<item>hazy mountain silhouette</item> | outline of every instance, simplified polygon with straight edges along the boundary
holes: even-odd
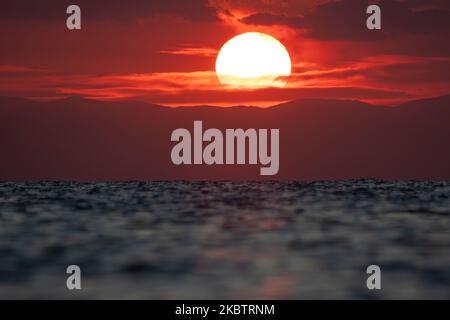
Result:
[[[395,180],[411,179],[426,180],[450,180],[450,125],[450,95],[441,97],[413,101],[394,107],[375,106],[357,101],[339,100],[297,100],[269,108],[243,107],[226,108],[214,107],[194,107],[170,108],[138,102],[109,102],[89,100],[76,97],[50,102],[36,102],[18,98],[0,98],[0,180],[135,180],[198,179],[228,179],[251,180],[259,179],[259,165],[221,166],[194,165],[190,166],[174,166],[170,159],[170,152],[174,144],[170,140],[171,132],[177,128],[187,128],[192,131],[194,120],[202,120],[204,128],[280,128],[280,170],[278,175],[268,178],[288,180],[322,180],[372,178]]]

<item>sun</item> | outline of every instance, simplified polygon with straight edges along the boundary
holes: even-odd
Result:
[[[283,44],[272,36],[263,33],[255,32],[247,32],[234,37],[224,44],[219,53],[216,60],[216,73],[221,84],[228,87],[243,88],[284,87],[287,82],[287,78],[291,73],[291,60],[288,52]]]

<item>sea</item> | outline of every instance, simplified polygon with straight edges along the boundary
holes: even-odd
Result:
[[[78,182],[0,182],[0,299],[446,299],[450,298],[450,182],[438,182],[354,180],[350,181],[285,182],[213,182],[203,181],[82,183]],[[68,290],[67,285],[69,265],[79,266],[81,271],[81,290]],[[367,268],[373,264],[380,268],[381,289],[369,289]]]

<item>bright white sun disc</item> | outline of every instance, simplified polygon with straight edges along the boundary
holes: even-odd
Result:
[[[276,39],[266,34],[257,32],[250,32],[236,36],[223,45],[217,57],[216,64],[216,73],[221,84],[228,86],[242,88],[284,87],[286,84],[286,79],[291,73],[291,60],[289,54],[283,44]]]

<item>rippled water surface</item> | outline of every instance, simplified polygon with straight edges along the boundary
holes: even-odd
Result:
[[[221,298],[338,298],[426,298],[450,298],[450,183],[388,182],[361,180],[344,182],[291,183],[283,182],[191,182],[67,183],[0,183],[0,298],[148,298],[152,299]],[[75,292],[66,290],[66,267],[73,263],[82,267],[82,291]],[[373,292],[366,289],[366,267],[371,264],[380,265],[382,272],[382,291]]]

